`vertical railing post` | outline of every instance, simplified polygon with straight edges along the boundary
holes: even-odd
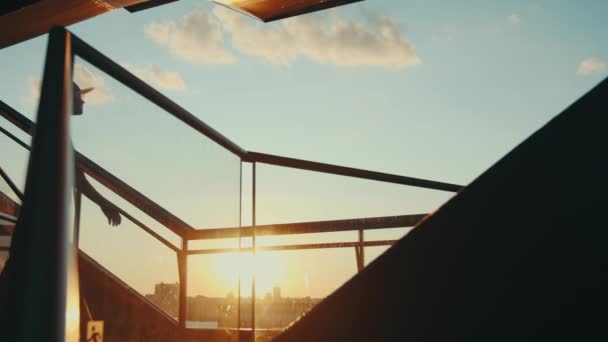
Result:
[[[178,319],[179,325],[182,329],[186,329],[187,313],[187,276],[188,240],[182,237],[182,250],[177,253],[178,262],[179,284],[179,310]]]
[[[73,192],[74,196],[74,211],[75,209],[74,216],[74,247],[78,252],[79,246],[80,232],[81,214],[82,192],[75,188]]]
[[[257,183],[256,178],[256,164],[257,163],[253,162],[252,167],[252,257],[254,263],[252,273],[252,304],[251,323],[252,329],[251,333],[252,337],[252,342],[255,342],[255,328],[256,324],[255,319],[256,285],[256,276],[255,271],[258,266],[255,259],[256,253],[256,187]]]
[[[11,285],[11,301],[14,323],[10,325],[12,337],[6,340],[25,341],[77,341],[79,337],[79,296],[77,263],[70,206],[73,186],[73,150],[70,143],[69,121],[72,110],[72,58],[70,33],[61,27],[50,31],[37,117],[37,126],[33,139],[27,174],[23,205],[11,247],[11,261],[15,278]]]
[[[241,261],[242,255],[241,256],[242,240],[242,235],[241,237],[242,229],[242,205],[243,183],[242,171],[243,167],[243,163],[241,160],[240,164],[239,177],[239,227],[238,242],[239,254],[238,260]],[[238,269],[237,270],[238,274],[237,297],[237,341],[240,342],[241,318],[241,273],[242,265],[238,265]]]
[[[357,245],[354,247],[356,260],[357,270],[359,272],[361,271],[360,262],[360,249],[358,245]]]
[[[356,251],[357,263],[358,272],[362,271],[364,267],[364,254],[365,256],[364,249],[364,232],[361,228],[359,231],[359,240],[358,245],[359,246],[355,247]]]

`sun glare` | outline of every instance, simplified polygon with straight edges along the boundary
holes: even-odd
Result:
[[[255,255],[248,253],[217,255],[214,261],[214,274],[217,280],[222,282],[227,289],[232,288],[238,281],[239,272],[241,277],[241,288],[244,296],[250,296],[250,286],[253,274],[255,275],[256,289],[256,297],[262,297],[267,293],[271,293],[273,288],[284,283],[284,277],[286,274],[283,263],[279,255],[272,253],[257,252]]]

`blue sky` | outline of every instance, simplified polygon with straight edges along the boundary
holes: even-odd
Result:
[[[514,1],[472,0],[458,2],[371,0],[285,22],[263,24],[219,11],[211,2],[185,0],[136,14],[118,10],[69,27],[74,33],[108,56],[134,71],[175,101],[246,149],[454,183],[466,184],[608,75],[608,22],[608,1]],[[238,163],[206,141],[198,151],[177,123],[164,123],[160,113],[89,65],[77,61],[85,71],[80,75],[97,87],[87,105],[88,117],[75,124],[75,144],[101,163],[152,194],[152,198],[171,197],[173,189],[165,179],[191,179],[181,190],[194,196],[214,184],[216,193],[226,195],[220,202],[233,211],[237,193],[233,187]],[[267,198],[261,198],[261,218],[266,223],[431,211],[448,198],[447,194],[411,191],[406,194],[380,186],[275,170],[261,176]],[[4,66],[0,89],[1,99],[32,118],[36,106],[34,90],[42,70],[47,37],[41,37],[0,51],[0,64]],[[26,160],[0,137],[0,146],[16,163],[8,167],[19,178]],[[196,221],[197,208],[169,198],[164,205],[182,209],[187,221]],[[168,172],[154,162],[157,152],[183,167]],[[137,156],[150,177],[138,179],[136,166],[128,167],[129,156]],[[201,221],[200,225],[234,225],[232,211],[220,214],[233,219]],[[170,152],[175,146],[205,156],[203,161]],[[151,118],[145,127],[138,127],[136,118]],[[215,181],[194,181],[198,175]],[[329,202],[318,201],[320,195]]]
[[[167,95],[247,149],[255,150],[466,184],[574,100],[606,76],[601,70],[586,76],[577,75],[578,66],[588,57],[608,61],[608,48],[604,43],[607,27],[608,4],[604,1],[569,2],[565,1],[467,1],[452,4],[436,1],[378,1],[367,1],[324,13],[322,17],[334,16],[366,25],[382,16],[389,17],[413,47],[422,63],[401,69],[379,66],[342,67],[314,62],[302,54],[285,66],[246,55],[233,48],[229,36],[224,32],[224,46],[237,59],[233,64],[189,63],[175,57],[166,49],[147,38],[143,29],[152,22],[174,21],[198,8],[210,13],[215,6],[207,1],[183,1],[136,14],[118,10],[73,26],[71,30],[109,56],[122,63],[141,68],[153,65],[163,70],[179,73],[187,88],[183,91],[164,91]],[[6,49],[0,53],[3,65],[13,65],[2,87],[5,101],[20,108],[28,90],[27,77],[39,77],[46,38],[39,39]],[[280,27],[280,22],[265,27]]]

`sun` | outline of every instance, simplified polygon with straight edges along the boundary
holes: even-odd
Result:
[[[255,275],[256,297],[262,297],[267,293],[272,292],[273,287],[278,286],[284,282],[285,271],[284,266],[279,254],[266,252],[256,252],[255,255],[252,253],[244,253],[216,255],[214,259],[214,276],[228,289],[232,288],[238,282],[239,272],[241,279],[242,296],[250,296],[251,277]]]

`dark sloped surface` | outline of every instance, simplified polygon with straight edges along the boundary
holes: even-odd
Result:
[[[87,301],[93,320],[104,320],[105,341],[142,341],[165,342],[218,341],[226,342],[235,341],[236,332],[224,330],[184,330],[179,327],[176,320],[160,309],[101,265],[81,251],[79,255],[79,269],[81,295]],[[84,305],[81,309],[81,317],[85,317],[81,324],[81,331],[85,330],[85,323],[88,318]],[[152,272],[155,270],[140,270],[144,272]]]
[[[510,153],[378,259],[280,336],[276,341],[380,341],[393,340],[416,341],[495,341],[608,340],[607,317],[608,226],[605,218],[606,208],[608,137],[608,81],[604,81]]]
[[[80,290],[82,297],[86,299],[94,320],[103,320],[107,339],[115,340],[129,340],[166,338],[176,335],[178,329],[177,322],[160,309],[156,307],[136,291],[81,251],[79,255]],[[81,310],[81,315],[87,315],[84,306]],[[81,325],[81,330],[86,329],[85,325]]]

